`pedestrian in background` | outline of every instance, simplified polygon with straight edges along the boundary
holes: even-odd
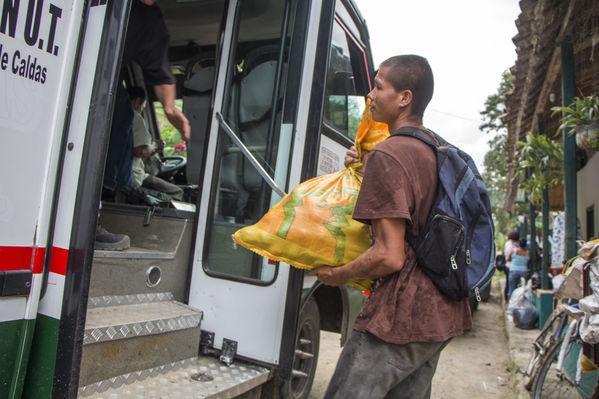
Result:
[[[511,291],[509,291],[509,280],[510,268],[511,264],[510,257],[513,252],[515,252],[519,245],[519,232],[516,230],[512,230],[508,235],[508,240],[504,246],[504,255],[506,258],[506,266],[505,268],[506,280],[504,292],[504,296],[506,304],[507,304],[511,295]]]

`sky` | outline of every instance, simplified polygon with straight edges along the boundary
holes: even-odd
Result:
[[[514,65],[517,57],[512,39],[517,33],[515,21],[520,11],[517,0],[354,0],[368,25],[375,68],[386,58],[401,54],[417,54],[427,58],[433,71],[435,80],[435,93],[424,115],[424,125],[471,155],[482,173],[484,156],[488,149],[488,142],[492,136],[481,132],[478,127],[481,123],[480,113],[488,96],[496,93],[500,83],[502,73]]]

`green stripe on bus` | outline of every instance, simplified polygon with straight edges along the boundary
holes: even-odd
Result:
[[[29,355],[35,322],[34,320],[20,320],[5,322],[0,323],[0,336],[5,344],[0,347],[0,397],[5,398],[19,398],[22,392]]]
[[[22,397],[31,399],[50,398],[52,394],[53,380],[55,368],[59,326],[60,321],[38,313],[34,337],[32,344],[29,363]]]

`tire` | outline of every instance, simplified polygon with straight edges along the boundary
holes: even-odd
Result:
[[[526,390],[531,391],[539,375],[543,361],[550,354],[551,350],[556,344],[556,342],[561,342],[561,337],[559,337],[563,332],[563,328],[567,326],[567,314],[562,312],[553,316],[549,319],[533,345],[533,352],[526,371],[525,370],[524,385]],[[559,328],[559,332],[555,330]]]
[[[488,301],[490,297],[492,285],[492,281],[490,281],[486,288],[481,291],[480,293],[481,301],[485,302],[489,302]]]
[[[537,399],[560,399],[581,398],[573,382],[567,377],[563,371],[559,373],[555,369],[563,339],[562,336],[557,342],[548,352],[546,356],[542,360],[534,386],[532,398]]]
[[[296,336],[295,353],[293,361],[293,373],[290,380],[283,383],[281,387],[281,396],[285,399],[305,399],[309,396],[316,370],[319,350],[320,332],[320,316],[318,307],[314,298],[310,297],[305,303],[300,313]]]

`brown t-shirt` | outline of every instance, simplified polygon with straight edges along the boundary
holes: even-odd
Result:
[[[468,300],[455,301],[442,294],[418,265],[413,249],[405,242],[406,259],[403,268],[399,271],[375,281],[369,299],[355,321],[354,330],[371,333],[386,342],[397,344],[416,342],[441,342],[472,328],[472,321]],[[393,136],[379,144],[369,156],[362,184],[353,215],[354,219],[367,223],[373,219],[402,218],[407,220],[406,229],[415,236],[423,229],[434,200],[437,183],[436,159],[433,150],[417,139],[403,136]]]

